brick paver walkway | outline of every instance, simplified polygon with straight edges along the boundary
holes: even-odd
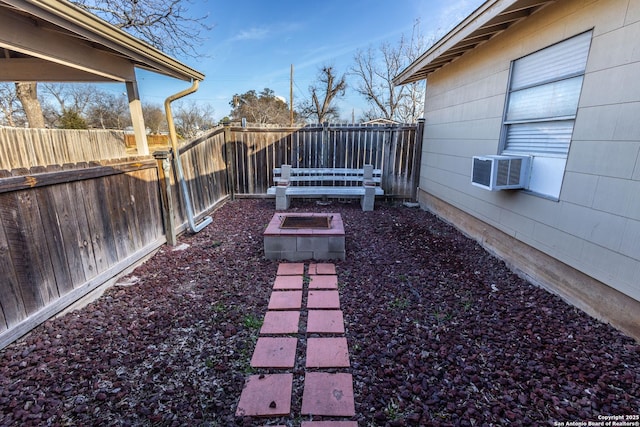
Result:
[[[291,406],[295,364],[297,351],[301,351],[295,336],[300,332],[306,337],[306,348],[301,415],[307,417],[331,417],[337,419],[317,421],[303,421],[300,427],[357,427],[357,422],[349,420],[355,413],[352,375],[347,372],[350,365],[348,347],[339,297],[338,282],[335,265],[330,263],[281,263],[278,269],[268,307],[250,365],[256,368],[268,368],[275,373],[248,376],[237,406],[236,416],[273,417],[291,415]],[[300,323],[306,324],[306,331],[298,331]],[[306,307],[302,306],[303,294],[307,294]]]

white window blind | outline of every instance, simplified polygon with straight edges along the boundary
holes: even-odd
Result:
[[[584,74],[591,37],[591,31],[571,38],[519,59],[514,62],[511,78],[511,90],[517,90],[526,87],[540,84],[545,82],[558,80],[572,76]]]
[[[539,51],[515,61],[512,66],[509,96],[505,117],[504,153],[525,154],[554,157],[566,157],[569,149],[591,39],[591,32],[587,32]]]
[[[562,121],[553,121],[533,123],[512,124],[508,126],[506,138],[508,142],[505,152],[516,154],[529,154],[544,155],[556,157],[566,157],[569,147],[573,129],[573,120],[566,120]]]

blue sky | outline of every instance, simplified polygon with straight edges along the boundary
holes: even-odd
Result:
[[[352,65],[355,53],[370,46],[376,48],[384,42],[396,44],[402,34],[410,35],[415,20],[420,19],[423,35],[440,37],[479,6],[485,0],[396,0],[392,1],[370,0],[328,0],[317,2],[282,0],[209,1],[192,0],[193,13],[197,15],[207,14],[211,30],[205,34],[207,40],[197,49],[203,56],[196,58],[177,58],[206,75],[198,91],[183,100],[212,105],[215,119],[220,119],[230,113],[229,102],[234,94],[269,88],[288,100],[290,65],[294,64],[294,106],[308,97],[308,86],[314,83],[319,67],[332,64],[339,74],[347,72]],[[138,70],[138,83],[143,103],[162,104],[167,96],[189,87],[188,83]],[[364,99],[352,90],[348,90],[346,95],[338,104],[342,117],[349,118],[354,110],[357,119],[366,107]],[[353,87],[358,83],[355,79],[347,77],[347,83]]]

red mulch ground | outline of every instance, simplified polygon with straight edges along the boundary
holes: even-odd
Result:
[[[414,208],[378,203],[374,212],[362,213],[357,203],[325,206],[294,201],[293,210],[342,213],[347,233],[347,261],[336,261],[352,365],[357,415],[359,426],[446,425],[552,425],[554,421],[598,421],[600,415],[639,415],[640,402],[640,347],[635,341],[564,303],[557,297],[522,280],[474,242],[430,214]],[[165,247],[131,275],[136,284],[115,286],[86,308],[49,321],[0,353],[0,425],[116,425],[120,426],[163,425],[220,426],[273,424],[300,425],[301,380],[295,380],[292,417],[269,421],[235,418],[235,409],[246,375],[262,371],[251,369],[249,363],[277,270],[277,262],[263,259],[262,232],[274,212],[272,200],[243,200],[229,203],[213,214],[214,223],[197,235],[184,235],[179,241],[191,246],[181,252]],[[303,378],[304,336],[293,377]]]

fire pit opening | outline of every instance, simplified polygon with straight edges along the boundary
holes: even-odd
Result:
[[[280,217],[281,221],[280,228],[285,229],[327,229],[331,228],[331,224],[332,216],[286,216]]]

